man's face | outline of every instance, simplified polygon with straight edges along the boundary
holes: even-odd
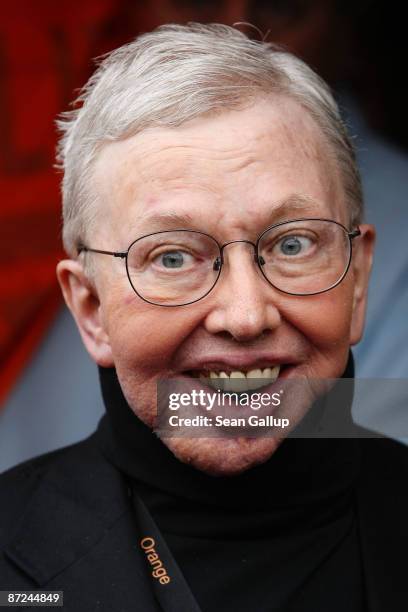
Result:
[[[187,376],[193,371],[252,370],[261,364],[280,365],[288,376],[313,378],[335,378],[342,375],[347,361],[349,346],[359,340],[362,330],[370,253],[370,228],[364,227],[351,269],[339,286],[325,293],[304,297],[283,294],[269,285],[255,264],[252,251],[244,242],[225,248],[225,264],[216,286],[204,299],[186,306],[166,308],[144,302],[130,287],[123,260],[90,253],[96,270],[95,291],[82,279],[79,263],[60,264],[59,276],[67,300],[75,316],[85,343],[94,360],[102,366],[115,366],[124,395],[135,414],[151,427],[156,413],[157,379]],[[100,223],[93,233],[91,247],[123,252],[136,238],[155,231],[184,228],[197,229],[212,235],[220,243],[242,239],[253,240],[267,227],[276,222],[304,217],[321,217],[335,220],[349,228],[348,209],[333,156],[314,122],[299,105],[288,99],[259,100],[244,110],[226,112],[215,117],[197,119],[177,129],[151,129],[129,139],[105,146],[95,165],[94,186],[100,199]],[[179,459],[213,474],[234,474],[265,460],[277,449],[276,438],[167,438],[163,441]],[[189,216],[188,224],[169,217],[169,213]]]

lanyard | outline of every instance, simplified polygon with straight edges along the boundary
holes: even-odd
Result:
[[[199,607],[182,573],[148,509],[133,486],[132,489],[132,499],[139,525],[140,535],[138,545],[143,554],[156,598],[164,612],[202,612]]]

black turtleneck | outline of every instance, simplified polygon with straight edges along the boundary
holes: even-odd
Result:
[[[239,475],[230,477],[212,477],[180,462],[146,426],[132,412],[123,395],[114,369],[100,369],[101,385],[107,413],[100,422],[97,439],[103,453],[136,488],[155,521],[183,573],[203,612],[267,612],[278,611],[309,612],[363,612],[364,593],[353,487],[359,472],[359,447],[356,439],[287,439],[267,462]],[[351,355],[343,378],[353,378],[353,365]],[[345,418],[350,418],[352,397],[343,407]]]

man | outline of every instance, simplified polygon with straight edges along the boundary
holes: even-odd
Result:
[[[69,258],[59,263],[57,272],[61,287],[86,347],[99,368],[107,414],[91,438],[16,467],[2,477],[1,589],[63,590],[66,610],[399,610],[405,601],[402,556],[407,544],[406,497],[402,490],[407,460],[405,448],[390,440],[324,439],[285,439],[287,434],[251,436],[245,428],[233,436],[227,425],[218,434],[156,435],[161,380],[207,389],[234,390],[239,379],[251,397],[257,389],[281,393],[292,380],[306,383],[297,407],[282,405],[291,418],[294,430],[330,400],[333,388],[323,396],[313,381],[347,380],[354,376],[350,349],[362,336],[375,229],[362,223],[362,198],[353,150],[335,104],[325,84],[301,61],[269,44],[254,42],[229,26],[191,24],[187,26],[165,26],[112,53],[101,64],[81,95],[82,105],[61,122],[60,162],[63,168],[64,242]],[[349,419],[350,397],[336,411]]]

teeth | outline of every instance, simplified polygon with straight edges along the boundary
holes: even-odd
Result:
[[[247,372],[239,371],[232,371],[229,375],[224,371],[219,372],[211,371],[207,374],[200,373],[199,379],[206,379],[209,385],[218,390],[241,392],[246,391],[254,390],[275,382],[279,375],[280,369],[280,365],[261,369],[254,369]]]
[[[246,378],[261,378],[263,377],[261,369],[255,369],[247,372],[246,376],[248,377]],[[266,368],[269,369],[271,368]]]

